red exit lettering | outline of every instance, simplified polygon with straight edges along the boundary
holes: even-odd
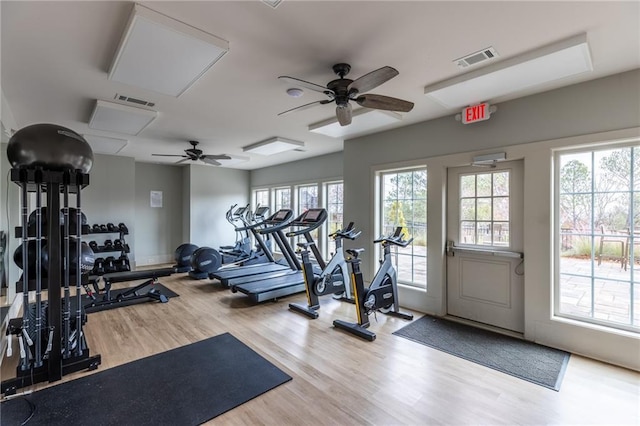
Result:
[[[489,107],[488,103],[483,103],[476,105],[470,106],[466,108],[462,111],[462,122],[465,124],[474,123],[472,122],[482,121],[486,120],[490,118]]]

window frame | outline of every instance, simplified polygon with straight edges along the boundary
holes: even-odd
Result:
[[[594,303],[594,282],[598,280],[606,281],[605,277],[596,274],[597,269],[596,242],[597,238],[604,234],[597,231],[598,226],[595,222],[593,200],[595,194],[627,192],[618,190],[601,192],[595,190],[595,171],[594,156],[599,152],[630,148],[634,150],[630,162],[631,181],[629,191],[630,215],[634,214],[633,203],[634,195],[640,196],[640,189],[635,189],[633,181],[634,167],[634,158],[640,157],[640,144],[636,141],[621,143],[597,143],[578,147],[562,148],[553,151],[553,178],[552,185],[553,203],[552,207],[553,217],[553,226],[552,249],[553,253],[552,310],[553,317],[566,319],[578,322],[586,325],[590,324],[605,327],[610,333],[619,330],[628,331],[636,334],[640,333],[640,326],[633,326],[634,318],[637,323],[640,318],[640,310],[634,308],[634,302],[640,295],[636,294],[637,278],[633,275],[640,276],[640,270],[635,274],[631,263],[628,280],[608,280],[621,283],[629,283],[629,324],[625,324],[601,319],[595,317]],[[590,275],[571,274],[562,271],[562,247],[563,241],[561,207],[561,196],[569,193],[563,193],[561,187],[562,156],[575,154],[590,154],[591,158],[590,171],[590,191],[580,193],[590,195],[590,231],[575,234],[589,237],[591,246],[590,251]],[[562,274],[581,278],[587,278],[591,280],[591,307],[590,317],[562,311]],[[629,235],[632,246],[633,236]],[[634,255],[631,248],[631,255]]]
[[[385,176],[393,174],[412,173],[419,171],[425,171],[424,202],[425,207],[424,228],[425,240],[424,255],[415,254],[415,240],[406,247],[411,247],[411,254],[400,253],[397,245],[392,248],[393,263],[398,273],[398,285],[401,285],[420,290],[426,290],[427,286],[428,238],[427,240],[428,228],[428,170],[426,164],[418,164],[410,166],[376,170],[376,217],[375,224],[376,234],[374,238],[388,234],[389,230],[385,231],[385,204],[386,200],[385,195]],[[401,272],[398,266],[399,259],[405,256],[410,257],[411,265],[411,273],[412,279],[409,281],[401,277]],[[423,259],[425,266],[424,271],[419,271],[420,275],[424,273],[424,281],[416,281],[416,259]],[[375,254],[379,259],[382,255],[382,249],[379,244],[375,244]],[[412,184],[412,203],[416,200],[422,200],[414,198],[415,191]],[[414,235],[406,235],[405,238],[414,238]]]

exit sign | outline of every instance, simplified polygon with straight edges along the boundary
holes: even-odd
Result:
[[[477,105],[473,105],[465,108],[462,111],[462,124],[468,124],[481,121],[488,120],[491,114],[490,109],[490,105],[487,103],[482,103]]]

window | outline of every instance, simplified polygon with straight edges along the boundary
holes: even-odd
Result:
[[[460,176],[460,203],[459,207],[460,215],[460,243],[469,245],[509,247],[509,170],[502,170],[494,172],[471,173]]]
[[[419,287],[426,288],[427,230],[427,168],[420,168],[408,170],[380,172],[381,207],[381,216],[379,232],[383,235],[391,235],[397,226],[402,226],[405,239],[413,238],[413,242],[405,248],[394,246],[391,251],[395,254],[395,264],[398,274],[398,281],[404,284]]]
[[[314,208],[318,207],[318,187],[316,183],[312,185],[306,185],[298,187],[298,214],[302,214],[302,213],[310,208]]]
[[[324,244],[325,251],[324,255],[326,259],[330,258],[335,249],[334,245],[329,237],[329,235],[341,228],[346,227],[349,223],[344,223],[343,210],[343,182],[334,182],[325,184],[325,203],[328,214],[327,225],[327,231],[325,235]]]
[[[291,191],[289,187],[284,188],[276,188],[274,191],[275,197],[275,201],[274,212],[286,208],[291,208]]]
[[[254,209],[258,207],[259,206],[265,206],[269,207],[270,205],[269,194],[269,189],[260,189],[262,190],[258,190],[254,191]]]
[[[318,184],[314,184],[310,185],[297,186],[297,192],[298,216],[309,209],[318,207]],[[298,242],[306,242],[305,236],[298,236],[296,240],[293,243],[294,248]],[[316,229],[310,234],[317,243],[318,241],[318,230]]]
[[[640,269],[640,146],[562,153],[556,157],[556,251],[558,255],[556,259],[555,311],[556,315],[633,331],[640,332],[640,286],[635,281]]]

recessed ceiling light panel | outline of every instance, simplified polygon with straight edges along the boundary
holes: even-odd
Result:
[[[525,89],[593,70],[590,54],[585,34],[579,35],[516,57],[488,65],[484,67],[438,83],[425,87],[425,95],[447,108],[457,108],[485,101],[491,101],[498,97],[516,93]]]
[[[93,135],[89,135],[85,134],[83,136],[87,141],[91,147],[94,153],[113,155],[117,154],[128,145],[128,140],[124,139],[115,138]]]
[[[244,147],[243,151],[267,156],[287,151],[299,149],[305,146],[303,142],[301,142],[279,137],[276,137]]]
[[[309,131],[325,135],[336,138],[349,136],[380,128],[389,124],[396,123],[402,119],[402,115],[396,112],[361,108],[353,111],[351,124],[348,126],[341,126],[335,117],[333,118],[309,125]]]
[[[136,3],[110,70],[108,78],[112,80],[176,97],[182,94],[229,50],[229,42],[140,5]]]
[[[137,135],[153,121],[157,116],[157,112],[145,109],[132,107],[105,101],[97,100],[96,104],[88,124],[90,128],[98,130],[108,131],[133,135]]]

